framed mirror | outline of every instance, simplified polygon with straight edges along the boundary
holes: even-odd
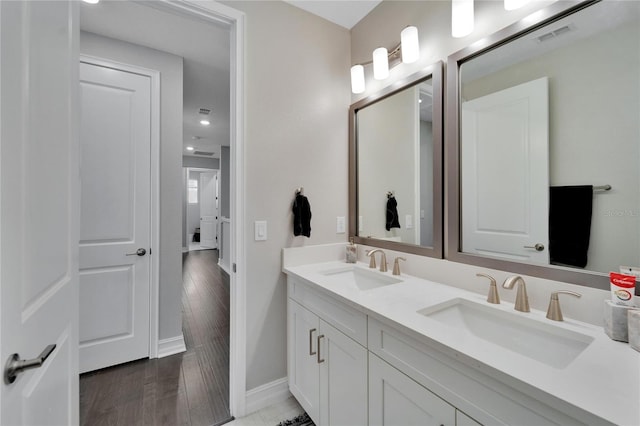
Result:
[[[442,258],[442,222],[443,210],[442,155],[443,63],[438,62],[378,93],[353,104],[349,112],[349,232],[354,241],[363,244],[438,258]]]
[[[608,272],[640,265],[640,31],[640,1],[584,1],[580,2],[559,2],[449,57],[447,65],[447,133],[448,203],[447,256],[450,260],[599,288],[609,289]]]

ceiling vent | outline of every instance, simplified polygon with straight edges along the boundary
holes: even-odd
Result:
[[[214,153],[213,152],[195,151],[194,150],[193,155],[206,156],[210,157],[214,155]]]
[[[534,39],[539,43],[541,43],[555,38],[574,30],[573,24],[569,24],[547,33],[540,35]]]
[[[199,114],[208,115],[211,113],[211,109],[204,108],[200,108],[199,110]]]

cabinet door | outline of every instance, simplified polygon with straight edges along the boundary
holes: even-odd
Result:
[[[376,356],[370,353],[369,358],[369,425],[400,426],[455,426],[456,412],[455,408],[390,365]]]
[[[319,330],[319,321],[318,317],[291,299],[288,299],[288,364],[289,386],[291,392],[309,415],[316,422],[319,418],[319,405],[320,401],[319,394],[319,364],[317,360],[317,338]]]
[[[367,425],[368,410],[367,405],[367,350],[359,344],[330,325],[320,320],[319,350],[321,363],[320,368],[320,425],[341,426]]]

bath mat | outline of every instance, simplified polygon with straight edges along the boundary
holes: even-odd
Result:
[[[306,412],[292,419],[283,421],[281,422],[277,425],[275,426],[315,426],[315,425]]]

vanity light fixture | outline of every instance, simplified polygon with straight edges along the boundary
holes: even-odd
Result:
[[[518,9],[527,4],[531,0],[504,0],[504,9],[508,11],[514,10]]]
[[[374,78],[378,80],[382,80],[386,79],[389,75],[389,68],[388,53],[387,49],[383,47],[379,47],[373,51],[373,70]]]
[[[465,37],[473,31],[474,25],[474,0],[452,0],[452,37],[457,38]]]
[[[210,125],[209,114],[210,116],[211,111],[210,109],[202,108],[200,108],[199,112],[200,124],[204,126],[206,126]]]
[[[364,66],[373,64],[373,70],[374,78],[378,80],[385,80],[389,75],[390,59],[392,59],[391,68],[399,62],[400,54],[403,63],[411,63],[418,60],[420,51],[419,46],[418,31],[415,26],[407,26],[401,33],[401,43],[389,52],[386,48],[380,47],[374,50],[372,60],[364,63],[357,64],[351,67],[351,79],[352,93],[357,94],[363,93],[365,90]]]

